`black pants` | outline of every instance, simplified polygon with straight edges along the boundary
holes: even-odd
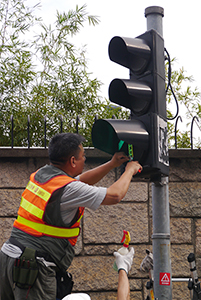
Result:
[[[56,272],[51,267],[47,267],[40,261],[38,261],[39,265],[39,272],[38,277],[35,282],[33,287],[29,290],[21,289],[14,286],[12,273],[13,271],[13,267],[15,259],[8,256],[1,251],[0,252],[0,300],[45,300],[56,300]],[[26,296],[28,292],[28,297]]]

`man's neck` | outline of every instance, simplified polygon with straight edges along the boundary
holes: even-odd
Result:
[[[71,177],[73,177],[73,178],[77,175],[74,175],[70,169],[65,166],[67,165],[59,164],[60,163],[57,164],[51,163],[49,164],[61,170]]]

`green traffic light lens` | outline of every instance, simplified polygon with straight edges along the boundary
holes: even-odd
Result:
[[[115,131],[113,127],[107,121],[103,120],[99,120],[95,122],[92,129],[92,139],[94,147],[105,152],[113,155],[114,153],[118,151],[118,146],[119,140]]]

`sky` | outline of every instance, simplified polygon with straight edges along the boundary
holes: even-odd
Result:
[[[108,88],[111,81],[115,78],[129,78],[129,70],[111,61],[108,55],[108,46],[111,39],[115,36],[130,37],[134,38],[144,33],[147,29],[147,20],[144,14],[146,8],[150,6],[160,6],[164,8],[163,27],[163,35],[165,46],[169,53],[171,58],[177,58],[173,68],[177,70],[183,66],[188,76],[192,75],[194,79],[193,87],[197,86],[201,93],[201,77],[200,72],[201,68],[200,51],[200,14],[201,2],[197,0],[186,1],[178,0],[143,0],[139,1],[133,0],[78,0],[41,0],[42,7],[38,12],[41,16],[46,24],[52,23],[55,19],[56,11],[63,12],[67,12],[72,9],[75,9],[76,4],[80,7],[86,4],[86,11],[92,15],[98,16],[100,21],[99,25],[93,26],[86,23],[79,33],[74,39],[74,44],[80,47],[86,44],[86,56],[88,63],[88,71],[93,74],[92,78],[96,78],[103,83],[101,90],[101,96],[108,98]],[[38,0],[27,0],[26,4],[36,4]]]

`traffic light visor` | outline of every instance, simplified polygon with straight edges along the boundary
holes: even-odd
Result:
[[[124,120],[110,119],[106,120],[100,119],[94,123],[92,130],[92,140],[94,147],[105,152],[113,155],[116,152],[121,151],[128,155],[129,155],[129,145],[133,145],[133,155],[134,160],[140,161],[145,154],[148,150],[149,142],[149,134],[146,129],[143,123],[137,120]]]
[[[143,81],[134,81],[123,79],[115,79],[110,83],[109,90],[109,99],[113,102],[129,109],[136,115],[138,115],[138,116],[143,114],[147,111],[151,101],[152,97],[152,90],[147,84],[142,82]]]
[[[145,69],[149,61],[151,54],[151,50],[149,46],[146,42],[145,40],[138,38],[131,38],[115,36],[111,40],[109,44],[109,56],[111,60],[119,64],[132,70],[135,74],[139,74],[143,72]]]

